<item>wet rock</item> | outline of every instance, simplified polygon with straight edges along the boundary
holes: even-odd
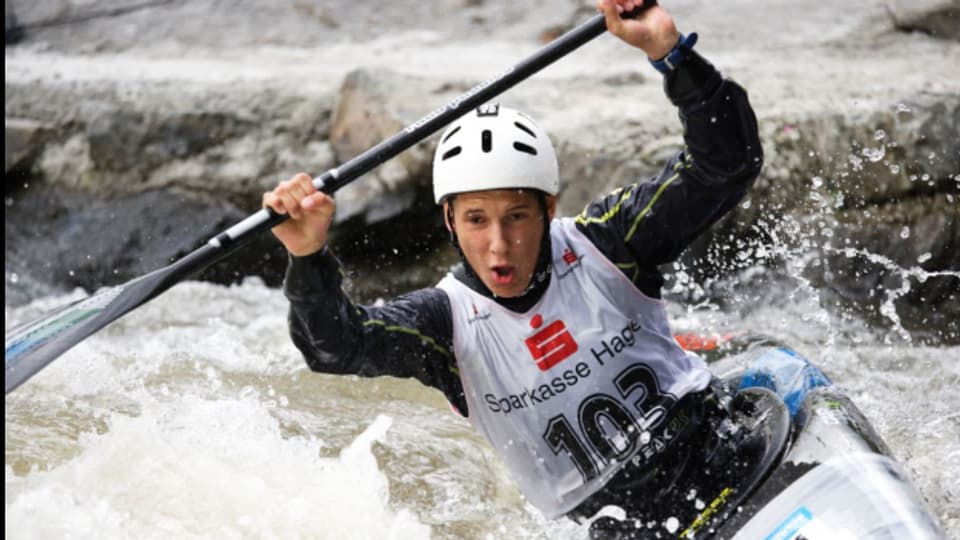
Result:
[[[15,175],[8,174],[15,169],[29,169],[37,155],[39,155],[47,141],[52,135],[51,126],[34,120],[22,118],[5,118],[5,135],[4,139],[5,153],[5,172],[8,183]]]
[[[903,31],[921,31],[937,37],[960,40],[960,3],[956,0],[888,0],[889,10],[897,28]]]
[[[91,292],[102,286],[119,284],[166,265],[200,246],[216,234],[247,216],[245,212],[224,201],[173,190],[154,190],[107,199],[81,190],[39,182],[8,196],[5,220],[5,272],[8,277],[7,289],[12,290],[16,300],[18,289],[10,283],[10,275],[28,276],[30,281],[23,284],[48,283],[69,290],[77,286]],[[239,251],[226,262],[209,268],[197,277],[221,283],[233,283],[250,274],[259,274],[275,286],[281,282],[286,256],[282,246],[268,234],[254,240],[254,245]]]
[[[890,104],[869,114],[831,114],[795,120],[785,119],[774,120],[763,125],[766,155],[764,179],[753,193],[787,209],[817,206],[821,201],[808,195],[812,190],[841,208],[858,207],[904,198],[915,192],[949,191],[956,188],[955,174],[960,170],[960,154],[956,147],[957,135],[960,131],[960,95],[930,97]]]
[[[383,71],[374,74],[365,70],[356,70],[347,75],[343,83],[331,122],[330,141],[338,163],[344,163],[398,133],[421,118],[430,110],[427,102],[435,102],[439,106],[455,96],[450,87],[437,87],[435,82]],[[431,138],[419,142],[359,180],[340,190],[337,194],[338,208],[336,222],[343,222],[361,214],[364,223],[371,224],[394,217],[412,208],[419,192],[428,192],[430,187],[432,154],[437,141]]]
[[[856,210],[841,211],[831,216],[837,220],[820,229],[813,239],[820,246],[818,264],[807,267],[808,274],[818,286],[834,295],[833,301],[847,309],[881,320],[897,315],[905,329],[930,332],[946,330],[960,322],[960,239],[960,206],[955,196],[948,193],[916,197],[896,203]]]
[[[212,88],[199,93],[182,85],[119,84],[114,82],[66,85],[51,81],[47,84],[6,84],[7,110],[51,127],[52,133],[35,162],[34,172],[47,181],[107,195],[173,187],[203,193],[215,192],[244,207],[257,208],[262,193],[296,172],[324,171],[333,165],[334,156],[326,140],[332,101],[329,95],[302,96],[259,87]]]
[[[19,24],[13,5],[10,1],[5,1],[5,44],[13,44],[21,40],[23,36],[23,31]]]
[[[757,245],[783,251],[809,251],[814,254],[803,273],[824,292],[824,302],[846,311],[855,311],[882,324],[890,324],[889,313],[898,313],[904,329],[955,335],[959,330],[947,330],[957,319],[960,261],[960,194],[960,161],[956,133],[960,133],[960,98],[956,96],[923,96],[909,102],[894,103],[867,114],[829,113],[800,120],[770,118],[760,124],[767,164],[745,201],[694,243],[681,257],[682,266],[697,283],[711,283],[759,264],[772,267],[783,262],[772,255],[756,256]]]
[[[90,157],[96,167],[108,171],[132,171],[143,174],[172,160],[181,159],[201,153],[211,147],[250,131],[252,127],[251,121],[223,112],[194,111],[169,114],[154,114],[140,110],[108,108],[93,115],[85,125],[85,134],[89,142]]]

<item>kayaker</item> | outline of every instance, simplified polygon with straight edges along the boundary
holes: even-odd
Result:
[[[639,1],[601,0],[596,7],[604,13],[609,32],[642,51],[663,75],[666,95],[679,109],[686,145],[654,179],[640,179],[593,201],[575,218],[555,218],[560,183],[556,155],[547,133],[525,114],[493,104],[478,108],[452,124],[440,137],[433,163],[433,192],[461,261],[437,286],[408,293],[375,306],[355,305],[341,287],[341,266],[326,241],[336,205],[331,197],[316,190],[307,174],[298,174],[264,195],[263,204],[292,218],[272,230],[291,255],[283,289],[290,302],[290,334],[312,370],[327,373],[414,378],[443,392],[453,407],[487,437],[527,499],[550,519],[566,515],[582,523],[610,504],[624,512],[592,521],[592,538],[647,537],[653,528],[678,535],[691,526],[686,516],[703,517],[705,503],[715,503],[742,477],[751,475],[751,445],[761,444],[731,422],[731,399],[700,358],[683,351],[672,336],[661,295],[664,278],[658,267],[675,260],[684,248],[740,201],[762,168],[762,153],[754,114],[743,87],[724,77],[694,49],[696,34],[681,36],[667,10],[654,5],[635,19],[621,19],[618,13],[638,7]],[[640,56],[611,58],[610,62],[640,62]],[[632,99],[627,88],[619,99]]]

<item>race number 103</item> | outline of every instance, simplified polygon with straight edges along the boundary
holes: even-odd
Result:
[[[584,399],[578,408],[576,418],[570,419],[564,414],[555,415],[549,421],[543,437],[554,454],[566,453],[573,461],[585,481],[595,478],[606,464],[615,460],[624,460],[634,454],[638,446],[648,442],[652,431],[662,423],[676,399],[673,395],[661,393],[659,382],[651,368],[643,364],[635,364],[628,367],[615,377],[613,382],[620,395],[615,397],[602,393],[595,393]]]

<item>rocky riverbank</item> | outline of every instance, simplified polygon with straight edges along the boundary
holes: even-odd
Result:
[[[124,281],[169,262],[256,209],[262,192],[297,171],[322,174],[536,50],[547,40],[594,14],[577,1],[549,0],[538,7],[487,0],[441,0],[370,5],[354,2],[157,1],[138,4],[108,0],[8,1],[5,61],[5,292],[14,304],[56,288],[95,287]],[[767,164],[748,200],[684,257],[684,267],[703,285],[757,264],[777,265],[779,256],[767,246],[810,250],[809,265],[797,270],[831,301],[890,323],[890,305],[905,328],[960,341],[960,82],[954,73],[960,62],[960,2],[856,0],[831,9],[785,1],[709,4],[680,0],[668,4],[683,30],[702,34],[697,49],[749,90],[763,133]],[[551,134],[559,150],[564,187],[561,211],[572,215],[596,194],[654,173],[680,144],[681,125],[662,92],[659,77],[640,55],[605,35],[502,96],[502,101],[531,112]],[[354,286],[359,297],[370,299],[434,282],[453,258],[429,195],[431,138],[338,192],[337,250],[358,272]],[[286,262],[282,249],[268,236],[201,276],[223,282],[254,273],[277,285]],[[371,270],[390,266],[389,281]]]

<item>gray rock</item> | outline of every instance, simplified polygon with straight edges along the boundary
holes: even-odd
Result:
[[[818,284],[837,295],[835,300],[847,309],[879,319],[898,313],[905,329],[923,331],[948,328],[960,320],[960,245],[960,204],[956,196],[948,194],[913,197],[893,204],[873,206],[865,210],[844,210],[833,215],[836,221],[818,230],[831,233],[817,235],[821,264],[808,268],[810,277]]]
[[[5,151],[5,171],[8,183],[15,175],[8,174],[14,169],[29,169],[32,165],[33,161],[41,152],[45,144],[52,134],[52,128],[45,123],[23,118],[9,118],[5,119],[5,135],[4,139]]]
[[[106,199],[82,190],[38,182],[7,197],[5,217],[5,274],[23,276],[15,281],[36,289],[36,283],[47,283],[68,290],[78,286],[91,292],[102,286],[122,283],[166,265],[196,248],[221,231],[246,217],[246,213],[223,201],[172,190],[153,190]],[[199,278],[224,283],[232,283],[251,273],[263,275],[266,281],[276,286],[280,283],[286,256],[282,246],[268,234],[255,239],[255,245],[235,255],[231,265],[215,265],[201,273]],[[8,278],[7,288],[13,292],[15,299],[21,296]]]
[[[768,203],[787,209],[802,209],[820,205],[826,198],[841,208],[856,207],[900,199],[915,192],[949,191],[956,188],[955,176],[960,169],[960,152],[957,148],[957,135],[960,131],[960,95],[946,96],[921,96],[910,102],[891,103],[868,114],[829,114],[798,119],[773,119],[763,125],[766,160],[764,178],[752,194],[766,199]]]
[[[938,37],[960,40],[960,1],[956,0],[888,0],[888,4],[892,18],[899,29],[907,31],[922,31]]]
[[[364,70],[356,70],[347,75],[343,83],[331,121],[330,142],[338,162],[343,163],[396,134],[422,117],[430,110],[425,104],[431,102],[441,103],[454,97],[449,86],[438,90],[435,82],[385,71],[374,74]],[[364,223],[371,224],[397,216],[413,207],[419,193],[429,191],[430,185],[432,156],[436,141],[432,138],[418,143],[387,162],[362,179],[347,186],[338,192],[337,222],[342,222],[362,214]]]

